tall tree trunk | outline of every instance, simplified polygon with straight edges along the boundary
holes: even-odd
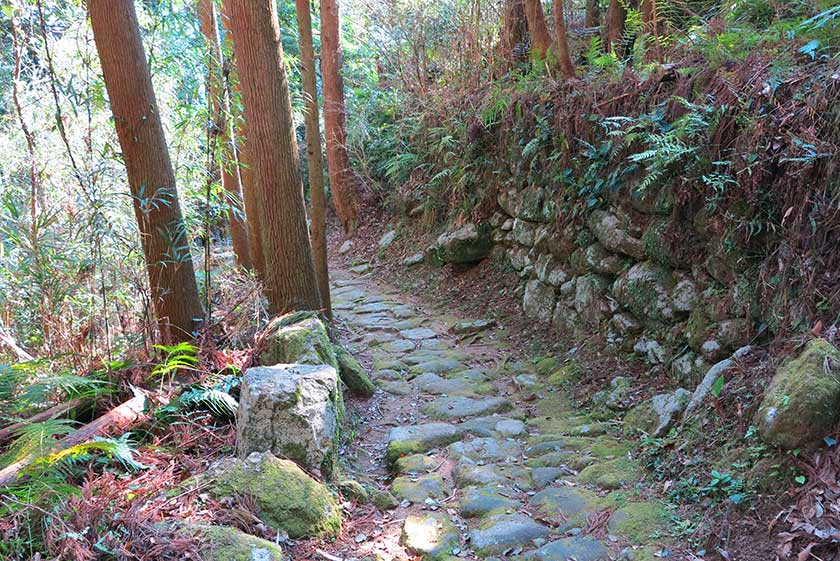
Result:
[[[640,5],[640,9],[643,25],[643,29],[644,33],[648,34],[653,45],[647,52],[646,57],[649,62],[657,57],[661,58],[660,46],[659,41],[660,33],[657,9],[657,0],[641,0]]]
[[[234,147],[235,143],[235,135],[232,123],[227,119],[230,112],[230,104],[224,83],[223,62],[216,9],[212,0],[198,0],[198,8],[201,24],[201,30],[205,37],[208,53],[207,93],[211,106],[211,139],[221,151],[221,166],[215,165],[213,170],[207,170],[216,178],[220,172],[223,187],[229,195],[228,212],[231,237],[237,264],[247,269],[251,269],[251,259],[244,211],[242,207],[243,198],[238,163]]]
[[[571,60],[568,43],[563,0],[553,0],[553,4],[555,31],[555,43],[558,62],[563,76],[568,79],[575,77],[575,68]]]
[[[606,47],[608,52],[614,52],[618,53],[623,38],[625,26],[626,11],[621,0],[610,0],[607,15],[605,39]]]
[[[600,26],[600,4],[599,0],[586,0],[585,7],[585,16],[584,27],[589,28]]]
[[[341,74],[342,55],[340,43],[339,10],[337,0],[320,0],[321,28],[321,70],[324,105],[324,115],[326,150],[331,192],[337,215],[344,227],[345,231],[352,234],[357,226],[361,209],[361,200],[355,175],[350,168],[346,144],[346,112],[343,85]]]
[[[299,158],[294,130],[291,106],[275,0],[225,0],[231,27],[248,135],[247,141],[262,229],[262,238],[266,272],[264,281],[271,313],[276,314],[297,310],[317,310],[321,308],[307,227]]]
[[[543,8],[540,0],[525,0],[525,10],[531,41],[531,51],[532,59],[537,60],[544,60],[549,52],[552,44],[552,39],[546,23]]]
[[[172,168],[132,0],[88,0],[88,9],[117,133],[126,167],[148,273],[155,314],[163,340],[169,342],[189,339],[202,314],[188,240],[183,222]]]
[[[504,59],[512,63],[522,60],[526,38],[527,28],[524,0],[506,0],[505,5],[501,42],[504,53]]]
[[[264,283],[266,276],[266,265],[263,248],[263,237],[258,200],[254,180],[252,161],[248,139],[248,129],[245,117],[241,115],[237,122],[239,126],[236,139],[239,143],[235,145],[238,164],[246,217],[248,243],[251,263],[258,279]],[[228,69],[227,82],[229,98],[238,97],[241,101],[240,81],[234,54],[233,61],[228,61]],[[227,1],[222,3],[222,27],[225,31],[225,39],[226,45],[231,47],[227,52],[232,52],[230,20]]]
[[[326,203],[320,133],[320,126],[314,52],[312,34],[312,26],[309,0],[296,0],[296,8],[299,31],[299,38],[302,68],[303,86],[306,98],[306,111],[305,120],[307,151],[307,158],[311,206],[311,239],[313,251],[313,257],[322,306],[328,317],[332,317],[326,242]]]

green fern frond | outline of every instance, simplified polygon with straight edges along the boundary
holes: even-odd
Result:
[[[0,464],[4,467],[33,456],[37,457],[46,455],[54,449],[58,437],[64,436],[73,431],[75,423],[68,419],[52,419],[46,421],[24,425],[15,432],[15,439],[6,452],[0,458]]]

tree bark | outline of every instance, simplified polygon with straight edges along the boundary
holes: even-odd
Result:
[[[599,0],[586,0],[585,9],[585,16],[584,27],[589,28],[600,26],[600,4]]]
[[[625,26],[626,12],[621,0],[610,0],[607,15],[605,40],[607,52],[616,52],[621,44],[624,33]]]
[[[575,78],[575,68],[570,56],[564,10],[564,0],[553,0],[553,4],[555,31],[555,43],[558,62],[563,76],[568,79]]]
[[[324,116],[326,151],[331,193],[337,216],[344,226],[345,231],[352,234],[357,226],[361,209],[361,199],[355,176],[350,167],[346,143],[346,110],[341,72],[342,56],[340,42],[339,16],[337,0],[320,0],[321,28],[321,70],[324,105]]]
[[[306,107],[305,121],[310,198],[311,202],[311,238],[314,262],[322,308],[328,317],[332,316],[326,241],[326,203],[321,145],[318,100],[310,7],[309,0],[296,0],[296,9],[298,22],[303,84]]]
[[[247,124],[241,114],[238,120],[238,133],[235,145],[245,210],[247,221],[247,234],[251,263],[258,279],[263,283],[266,275],[266,269],[263,248],[259,208],[254,180],[253,169],[250,163],[252,158],[249,149]],[[230,100],[237,96],[241,100],[239,77],[234,54],[233,60],[228,62],[229,71],[226,83]],[[223,2],[222,7],[222,27],[225,32],[225,42],[231,46],[228,52],[232,52],[231,32],[227,3]]]
[[[647,52],[646,57],[648,61],[653,61],[656,57],[661,58],[660,46],[659,41],[660,33],[656,0],[641,0],[640,5],[640,9],[643,25],[643,31],[650,36],[653,46]]]
[[[276,314],[299,310],[317,310],[321,308],[307,227],[299,158],[293,126],[292,112],[275,0],[224,0],[229,14],[247,129],[250,160],[261,225],[265,271],[264,283],[271,313]]]
[[[221,176],[222,185],[229,195],[228,212],[231,238],[237,264],[246,269],[252,268],[243,201],[243,197],[238,163],[234,147],[235,143],[235,135],[232,123],[227,119],[230,112],[230,104],[224,83],[223,62],[216,10],[212,0],[198,0],[198,8],[202,30],[207,48],[207,93],[211,111],[211,139],[220,150],[221,165],[207,171],[215,177]]]
[[[502,32],[502,47],[504,50],[504,57],[508,62],[513,63],[521,60],[526,40],[527,28],[524,0],[506,0]]]
[[[525,10],[527,22],[531,40],[531,59],[540,61],[545,59],[551,48],[552,39],[546,23],[543,8],[540,0],[525,0]]]
[[[146,263],[156,318],[163,341],[168,343],[189,339],[202,315],[188,238],[182,218],[175,181],[149,71],[139,32],[133,0],[88,0],[88,9],[118,137],[122,151]]]

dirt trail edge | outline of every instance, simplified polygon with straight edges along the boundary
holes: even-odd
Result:
[[[574,364],[551,358],[518,363],[509,356],[490,322],[464,319],[436,311],[418,299],[399,294],[364,271],[335,271],[331,293],[342,343],[368,366],[378,388],[373,399],[348,401],[357,419],[344,452],[345,474],[378,489],[373,505],[353,505],[341,541],[319,544],[321,558],[360,559],[481,559],[502,558],[550,561],[652,560],[662,557],[678,558],[665,541],[668,515],[662,504],[651,498],[643,482],[643,468],[616,424],[577,408],[557,388]]]

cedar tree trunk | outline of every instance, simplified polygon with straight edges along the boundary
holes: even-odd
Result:
[[[298,22],[303,84],[306,100],[306,110],[305,121],[311,207],[311,237],[314,261],[322,307],[329,318],[331,314],[330,292],[326,242],[326,203],[321,146],[317,86],[309,0],[296,0],[296,9]]]
[[[293,126],[292,112],[275,0],[225,0],[233,40],[247,131],[248,153],[261,226],[265,272],[264,283],[271,313],[278,314],[298,310],[317,310],[321,308],[307,227],[299,158]]]
[[[231,238],[238,265],[247,269],[251,269],[251,260],[245,216],[242,206],[243,198],[238,163],[235,151],[235,136],[232,123],[228,121],[230,106],[228,95],[224,86],[223,61],[219,35],[217,14],[212,0],[198,0],[198,8],[201,24],[201,30],[205,37],[207,48],[208,73],[207,78],[207,90],[211,111],[211,137],[221,151],[221,169],[207,170],[216,177],[220,171],[223,188],[229,193],[229,218]]]
[[[88,0],[88,9],[118,138],[122,151],[149,278],[153,306],[162,338],[167,343],[189,339],[202,315],[189,245],[181,214],[173,169],[170,160],[147,62],[141,41],[133,0]]]

